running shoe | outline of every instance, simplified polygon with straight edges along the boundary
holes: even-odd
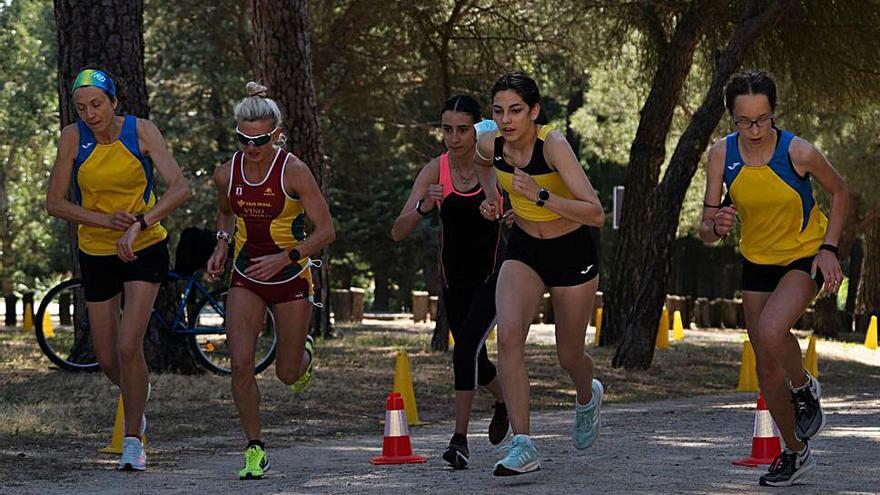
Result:
[[[582,450],[591,447],[599,436],[601,424],[601,408],[604,392],[604,388],[599,380],[593,378],[592,383],[592,398],[589,403],[585,405],[575,404],[575,421],[572,433],[572,439],[576,448]]]
[[[467,468],[469,460],[469,451],[466,436],[458,433],[455,433],[452,437],[446,450],[441,457],[454,469],[463,469]]]
[[[507,450],[505,457],[496,463],[494,471],[494,476],[508,476],[524,474],[536,471],[540,469],[540,463],[538,459],[537,451],[528,435],[514,435]]]
[[[252,445],[245,451],[245,466],[239,473],[240,480],[253,479],[262,479],[266,471],[269,471],[270,465],[266,451],[258,445]]]
[[[146,455],[141,440],[135,437],[124,437],[123,442],[122,454],[117,469],[121,471],[144,471],[146,468]]]
[[[791,389],[792,402],[794,406],[795,416],[796,435],[800,440],[805,441],[810,439],[821,431],[825,424],[826,418],[820,404],[821,391],[821,387],[818,381],[807,372],[805,372],[807,376],[807,382],[797,390]]]
[[[314,374],[315,367],[314,344],[313,336],[309,335],[306,337],[305,350],[309,357],[310,361],[309,367],[303,375],[289,387],[296,393],[302,393],[307,389]]]
[[[789,449],[785,448],[771,463],[767,474],[761,476],[759,482],[761,486],[772,486],[776,487],[789,486],[793,485],[799,479],[807,474],[816,467],[816,462],[812,457],[810,449],[807,445],[804,452],[800,454]]]
[[[494,410],[493,416],[489,425],[488,434],[491,444],[496,445],[500,444],[507,436],[509,429],[509,418],[505,403],[501,402],[496,402],[493,406]]]

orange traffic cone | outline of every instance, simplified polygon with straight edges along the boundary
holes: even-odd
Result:
[[[751,456],[732,461],[734,465],[740,465],[749,467],[753,467],[770,464],[781,451],[781,441],[779,432],[772,418],[764,400],[759,392],[751,451]]]
[[[388,394],[386,406],[386,416],[382,455],[373,457],[370,462],[375,465],[418,463],[426,462],[425,457],[413,455],[412,451],[408,426],[404,410],[404,400],[398,392],[392,392]]]

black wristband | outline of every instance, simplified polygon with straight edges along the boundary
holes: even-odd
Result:
[[[148,225],[145,220],[143,214],[138,214],[140,215],[136,215],[136,219],[139,224],[140,224],[141,230],[142,231],[144,231],[148,229]]]
[[[825,250],[833,253],[837,255],[839,250],[837,246],[830,244],[823,244],[817,249],[821,250]]]
[[[419,207],[423,204],[424,200],[419,200],[417,203],[415,210],[418,214],[424,217],[428,215],[429,215],[430,212],[423,212]]]
[[[712,230],[713,234],[720,238],[719,239],[724,237],[724,235],[718,233],[716,229],[716,223],[713,222]]]

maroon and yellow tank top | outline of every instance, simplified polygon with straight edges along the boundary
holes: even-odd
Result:
[[[269,281],[255,280],[245,275],[245,271],[253,259],[265,255],[278,253],[288,248],[295,247],[306,238],[304,208],[298,197],[290,194],[284,189],[283,183],[284,171],[291,154],[279,148],[265,177],[260,182],[252,183],[246,179],[243,168],[245,156],[242,152],[236,152],[231,160],[230,177],[228,193],[232,210],[236,218],[234,269],[242,276],[254,282],[265,284],[280,284],[291,280],[304,273],[308,276],[309,258],[300,259],[299,266],[293,264],[286,267]]]

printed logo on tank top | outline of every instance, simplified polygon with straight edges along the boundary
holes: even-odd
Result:
[[[266,187],[263,192],[263,195],[266,196],[275,196],[275,194],[272,189],[271,187]]]
[[[243,193],[243,189],[241,185],[235,187],[235,195],[237,196],[241,196]]]
[[[273,219],[276,215],[271,211],[273,204],[269,202],[251,201],[240,199],[237,201],[237,205],[240,209],[240,210],[246,214],[248,218],[255,219]]]

